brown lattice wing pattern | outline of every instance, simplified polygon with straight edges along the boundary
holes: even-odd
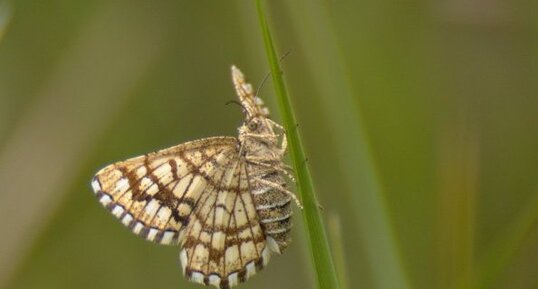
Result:
[[[222,288],[228,288],[246,280],[260,270],[269,260],[270,255],[265,242],[265,235],[261,227],[250,190],[246,165],[241,161],[231,162],[229,169],[218,176],[221,180],[219,187],[210,191],[208,190],[197,207],[185,234],[180,255],[185,275],[191,280],[198,283],[209,284]]]
[[[225,165],[231,157],[237,155],[237,139],[230,137],[214,137],[190,142],[107,166],[98,172],[92,182],[92,186],[100,202],[104,206],[126,226],[130,228],[134,233],[154,242],[165,244],[177,244],[180,240],[180,234],[189,223],[197,203],[211,185],[216,182],[215,177],[222,171],[226,169]]]

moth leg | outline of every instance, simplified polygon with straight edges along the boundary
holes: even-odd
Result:
[[[303,207],[301,203],[298,199],[296,195],[292,192],[286,189],[281,185],[273,182],[258,178],[254,178],[256,179],[252,179],[255,181],[273,188],[279,190],[279,191],[284,193],[291,197],[295,202],[298,207],[299,207],[302,211]]]
[[[265,166],[269,166],[268,165],[272,167],[275,166],[274,164],[268,164],[268,162],[272,162],[279,161],[279,159],[275,159],[264,157],[257,157],[249,156],[245,158],[247,159],[246,160],[253,163],[260,164]],[[289,172],[293,172],[293,169],[288,165],[284,163],[283,163],[276,165],[277,166]]]
[[[283,138],[280,150],[280,155],[283,156],[286,154],[287,150],[288,142],[287,143],[287,138],[285,134],[282,134]]]
[[[292,174],[287,170],[291,170],[291,168],[285,164],[281,165],[273,165],[256,160],[250,158],[246,158],[248,162],[254,164],[268,168],[274,169],[282,173],[286,176],[294,183],[296,183],[296,181]]]
[[[247,159],[245,160],[253,162],[264,163],[266,166],[269,163],[277,161],[280,161],[280,159],[276,159],[265,157],[259,157],[249,156],[245,158]],[[278,166],[290,172],[293,172],[293,169],[288,165],[284,163],[282,163],[278,165]]]
[[[285,128],[271,119],[267,118],[266,120],[271,123],[271,124],[279,129],[284,132],[286,132]]]
[[[273,139],[277,138],[277,135],[273,134],[263,134],[247,133],[248,134],[244,134],[247,136],[260,139],[260,140],[264,140],[268,138],[272,138]]]

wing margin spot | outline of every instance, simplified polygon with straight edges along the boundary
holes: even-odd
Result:
[[[95,194],[97,194],[101,191],[102,191],[101,185],[99,180],[97,176],[95,176],[92,180],[91,184]]]

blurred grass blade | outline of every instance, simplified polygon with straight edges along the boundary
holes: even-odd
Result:
[[[346,60],[339,46],[340,42],[326,7],[322,1],[297,1],[284,1],[287,6],[296,31],[301,31],[295,35],[303,46],[300,51],[304,53],[307,68],[313,75],[312,84],[323,112],[322,116],[330,129],[331,135],[327,136],[334,142],[333,156],[341,165],[343,186],[351,190],[345,195],[350,199],[345,201],[352,207],[353,219],[364,243],[366,253],[372,272],[372,279],[378,288],[405,289],[411,288],[402,261],[398,242],[393,230],[383,190],[359,108],[348,69]]]
[[[349,289],[348,280],[348,274],[346,269],[344,247],[344,240],[342,232],[342,227],[341,220],[338,213],[334,212],[328,215],[328,224],[330,243],[337,271],[339,284],[340,284],[340,289]]]
[[[521,211],[513,223],[501,236],[495,243],[486,250],[485,256],[480,260],[479,267],[480,273],[475,287],[480,289],[491,288],[494,283],[504,270],[508,268],[512,259],[521,248],[521,244],[527,235],[538,221],[538,194],[534,194]]]
[[[12,15],[12,9],[10,4],[6,2],[2,3],[0,3],[0,41],[2,40],[4,36],[8,26],[11,21]]]
[[[0,220],[16,220],[16,225],[0,239],[0,289],[9,282],[21,265],[33,262],[28,258],[35,238],[40,234],[67,193],[66,189],[80,170],[80,164],[86,162],[89,154],[95,144],[92,140],[97,139],[132,95],[132,90],[155,62],[160,50],[159,44],[165,39],[159,20],[154,15],[144,16],[144,10],[136,6],[127,8],[111,4],[103,7],[81,30],[71,46],[58,61],[57,67],[36,91],[35,101],[27,107],[0,150],[0,182],[2,186],[0,197]],[[116,25],[102,33],[101,27],[107,27],[113,20]],[[127,42],[130,46],[130,53],[124,53],[123,47]],[[21,192],[25,192],[23,210],[19,204],[21,200]],[[133,18],[138,20],[137,25],[131,25]],[[122,38],[116,36],[121,32]]]
[[[477,131],[466,118],[452,119],[444,124],[442,130],[438,168],[440,179],[440,184],[437,210],[437,248],[438,272],[436,277],[437,283],[437,288],[472,288],[471,281],[474,271],[474,240],[476,208],[476,199],[478,183],[478,178],[480,170],[478,157],[480,153],[479,137]]]
[[[318,202],[316,198],[310,173],[307,164],[305,154],[296,124],[296,120],[281,74],[279,62],[274,47],[267,22],[266,21],[262,5],[261,0],[257,0],[257,11],[264,40],[265,48],[271,69],[273,82],[278,99],[279,106],[283,119],[283,123],[286,129],[290,146],[290,153],[298,178],[297,182],[304,208],[302,211],[307,230],[307,234],[309,241],[309,246],[317,277],[317,287],[321,289],[338,289],[339,285],[326,234],[322,219],[319,211]]]

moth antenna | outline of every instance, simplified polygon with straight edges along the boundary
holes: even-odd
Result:
[[[236,100],[230,100],[226,102],[225,105],[235,104],[238,105],[242,108],[244,114],[246,114],[247,111],[244,105],[240,102]]]
[[[263,86],[267,80],[268,78],[271,74],[271,72],[267,72],[261,82],[257,90],[255,95],[257,96],[259,95],[259,91],[263,88]],[[283,62],[284,59],[290,54],[291,54],[291,49],[285,53],[285,54],[280,57],[279,62],[279,63]],[[282,71],[279,72],[282,73]]]

